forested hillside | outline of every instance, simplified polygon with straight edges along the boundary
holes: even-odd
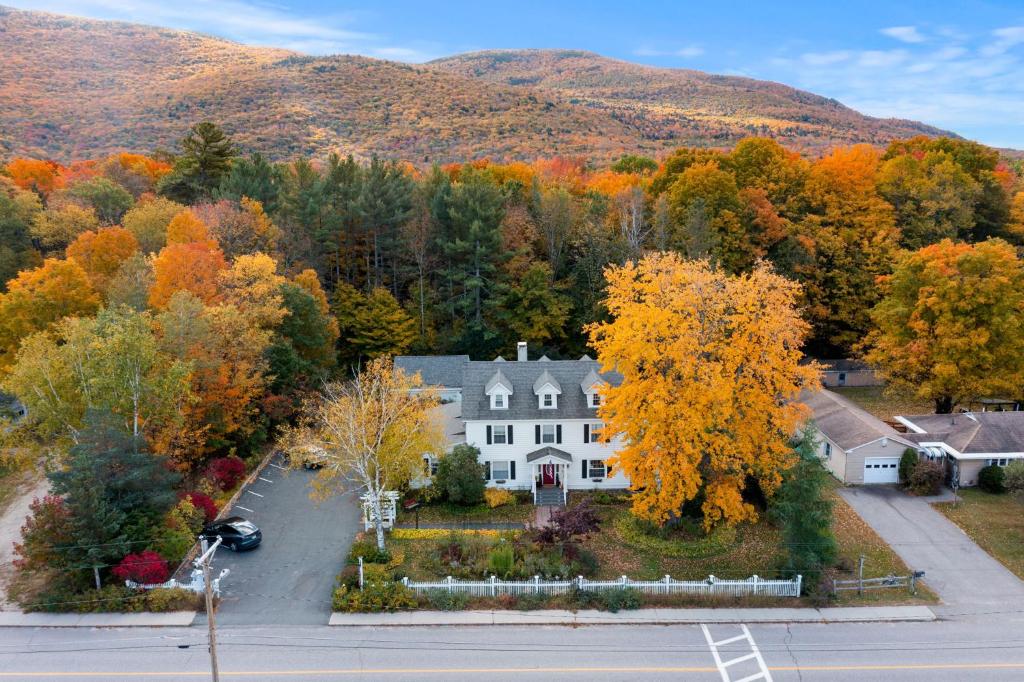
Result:
[[[337,152],[367,159],[374,154],[425,165],[481,158],[529,160],[543,156],[577,156],[605,162],[626,151],[657,157],[683,144],[724,148],[751,134],[776,137],[796,149],[821,152],[833,145],[866,142],[883,145],[896,138],[942,132],[917,123],[867,118],[833,101],[777,84],[680,70],[656,69],[569,51],[484,53],[455,57],[429,65],[416,66],[352,56],[308,57],[284,50],[250,47],[204,35],[124,23],[98,21],[0,8],[0,157],[32,156],[64,162],[125,151],[144,153],[171,147],[193,121],[206,118],[220,122],[244,151],[259,151],[278,161]]]
[[[776,83],[683,69],[656,68],[612,59],[588,52],[572,50],[495,50],[452,56],[429,63],[435,68],[496,83],[536,89],[569,101],[602,110],[636,130],[648,144],[729,146],[747,135],[771,136],[794,148],[804,150],[822,150],[836,144],[868,143],[885,144],[893,139],[920,135],[949,135],[939,129],[913,121],[871,118],[830,99]]]

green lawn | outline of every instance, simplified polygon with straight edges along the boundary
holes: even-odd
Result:
[[[519,500],[515,503],[490,509],[485,503],[465,507],[444,502],[440,503],[422,504],[418,509],[419,523],[424,524],[451,524],[457,526],[464,523],[525,523],[534,519],[536,507],[531,503]],[[399,508],[398,525],[411,525],[415,523],[416,513]]]
[[[883,386],[869,386],[867,387],[835,387],[830,390],[845,397],[876,417],[885,420],[890,420],[897,415],[930,414],[934,412],[934,404],[930,401],[920,399],[911,395],[901,394],[889,395]]]
[[[951,503],[939,503],[934,506],[948,518],[955,523],[975,542],[1019,577],[1024,579],[1024,502],[1018,497],[1009,494],[997,495],[984,492],[973,487],[959,490],[962,500],[955,505]]]

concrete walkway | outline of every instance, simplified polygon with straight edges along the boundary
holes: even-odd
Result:
[[[867,486],[841,489],[840,494],[875,531],[884,539],[912,570],[926,571],[924,580],[950,609],[939,609],[940,614],[977,613],[1005,608],[1009,604],[1024,605],[1024,583],[977,545],[953,523],[930,505],[931,498],[912,497],[895,488],[882,486]]]
[[[937,616],[926,606],[896,606],[889,607],[796,608],[700,609],[646,609],[612,612],[589,610],[572,611],[564,610],[517,611],[511,610],[477,611],[416,611],[368,614],[332,613],[330,626],[448,626],[493,625],[654,625],[716,623],[816,623],[933,621]]]
[[[178,627],[191,625],[196,615],[194,611],[159,613],[94,613],[80,614],[58,613],[26,613],[7,611],[0,613],[0,628],[11,627],[80,627],[84,628],[103,627]]]

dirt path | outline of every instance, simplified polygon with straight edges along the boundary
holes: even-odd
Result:
[[[26,477],[17,494],[0,516],[0,610],[16,610],[15,606],[6,600],[6,587],[13,571],[13,543],[20,539],[20,530],[29,512],[30,505],[34,498],[44,496],[48,489],[49,481],[44,478]]]

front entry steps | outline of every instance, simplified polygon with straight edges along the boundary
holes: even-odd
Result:
[[[537,488],[535,495],[535,504],[538,506],[564,506],[564,498],[562,489],[557,487],[551,487],[549,488]]]

